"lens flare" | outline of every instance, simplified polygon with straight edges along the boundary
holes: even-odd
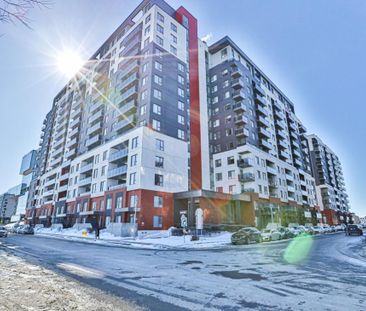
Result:
[[[81,67],[82,67],[83,63],[82,59],[77,51],[74,51],[70,49],[66,49],[57,54],[56,58],[57,66],[58,70],[65,75],[70,78],[76,73],[78,72]]]
[[[313,240],[311,236],[309,235],[301,235],[299,236],[294,238],[290,243],[286,249],[283,257],[286,262],[292,264],[296,264],[306,259],[311,249],[313,244]]]

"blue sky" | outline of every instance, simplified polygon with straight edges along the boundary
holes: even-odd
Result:
[[[342,162],[352,210],[361,215],[366,215],[363,195],[366,190],[366,168],[364,157],[366,150],[366,124],[365,120],[366,108],[363,92],[366,88],[366,80],[364,76],[366,69],[366,2],[362,0],[265,0],[233,0],[229,1],[213,0],[167,0],[175,9],[182,4],[199,19],[199,37],[212,34],[210,44],[228,34],[288,96],[294,103],[298,115],[310,132],[315,132],[339,155]],[[1,96],[0,131],[1,150],[0,155],[0,194],[21,181],[18,173],[22,156],[33,148],[37,147],[43,118],[51,106],[53,98],[66,81],[56,70],[53,54],[64,46],[75,48],[82,42],[84,57],[90,56],[115,29],[140,1],[130,0],[55,0],[52,9],[35,10],[30,13],[33,30],[17,25],[0,25],[0,83]]]

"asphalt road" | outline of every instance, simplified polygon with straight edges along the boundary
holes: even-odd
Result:
[[[5,239],[0,239],[0,247],[33,263],[46,266],[65,275],[132,301],[151,310],[323,310],[366,310],[366,237],[345,237],[343,232],[290,242],[284,242],[255,245],[230,247],[218,250],[187,250],[181,251],[132,249],[33,236],[12,235]]]

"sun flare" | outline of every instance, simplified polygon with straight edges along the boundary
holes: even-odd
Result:
[[[57,67],[60,72],[68,77],[70,77],[77,73],[82,66],[83,65],[83,61],[81,57],[78,52],[68,49],[66,49],[58,53],[56,57]]]

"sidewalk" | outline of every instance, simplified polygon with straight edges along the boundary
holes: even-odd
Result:
[[[169,232],[163,232],[160,234],[154,234],[150,236],[133,238],[131,237],[116,237],[106,232],[101,232],[100,239],[96,240],[94,233],[86,233],[85,230],[83,236],[83,230],[79,231],[66,230],[58,231],[47,229],[40,229],[35,232],[35,235],[52,238],[56,238],[81,242],[115,246],[127,247],[134,248],[155,249],[207,249],[227,247],[227,246],[231,245],[231,233],[225,232],[209,236],[203,236],[197,241],[191,241],[191,235],[183,236],[169,236]]]

